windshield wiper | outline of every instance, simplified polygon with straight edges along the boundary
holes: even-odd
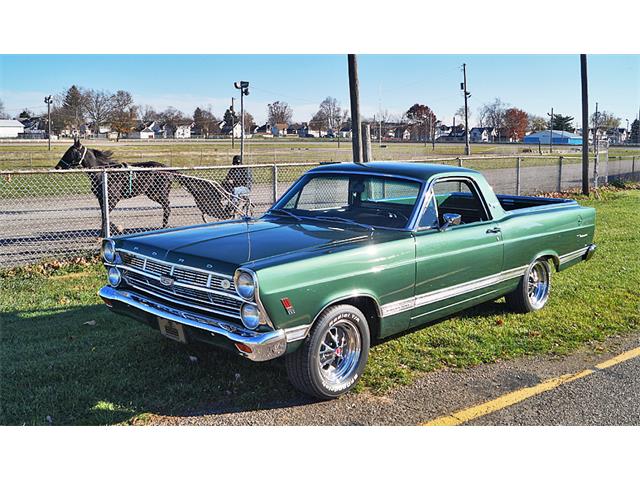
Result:
[[[346,223],[364,228],[372,232],[376,229],[371,225],[364,224],[351,219],[335,216],[314,216],[313,219],[327,220],[331,221],[340,222]]]
[[[293,218],[298,221],[302,221],[302,218],[287,210],[279,208],[275,208],[277,209],[271,209],[266,213],[284,214],[289,216]]]

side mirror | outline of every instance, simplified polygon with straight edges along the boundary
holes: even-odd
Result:
[[[444,224],[440,227],[440,231],[444,231],[448,229],[449,227],[459,225],[461,224],[461,218],[462,218],[460,214],[450,213],[446,213],[448,214],[443,214]]]

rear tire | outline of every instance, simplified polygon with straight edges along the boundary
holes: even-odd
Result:
[[[551,285],[551,271],[548,260],[542,259],[537,259],[529,266],[520,280],[516,289],[505,297],[508,306],[513,310],[520,313],[526,313],[536,311],[544,307],[549,297]]]
[[[317,319],[304,343],[294,352],[284,357],[289,379],[297,389],[309,395],[324,400],[336,398],[351,390],[360,378],[368,360],[370,341],[370,334],[365,315],[358,309],[351,305],[342,304],[330,307]]]

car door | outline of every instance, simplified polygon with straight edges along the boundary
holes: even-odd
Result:
[[[503,264],[503,243],[499,224],[492,219],[478,187],[471,177],[445,177],[436,181],[429,192],[426,205],[415,234],[416,264],[415,302],[411,322],[411,326],[424,323],[488,299],[496,287],[495,282],[499,280]],[[443,228],[445,214],[461,214],[461,224]]]

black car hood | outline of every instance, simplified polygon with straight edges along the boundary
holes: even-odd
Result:
[[[334,223],[315,222],[311,223],[288,221],[259,219],[260,220],[226,222],[161,231],[129,236],[118,240],[118,247],[127,250],[161,260],[232,274],[239,265],[301,250],[317,249],[357,241],[363,241],[370,237],[370,232],[362,228]]]

